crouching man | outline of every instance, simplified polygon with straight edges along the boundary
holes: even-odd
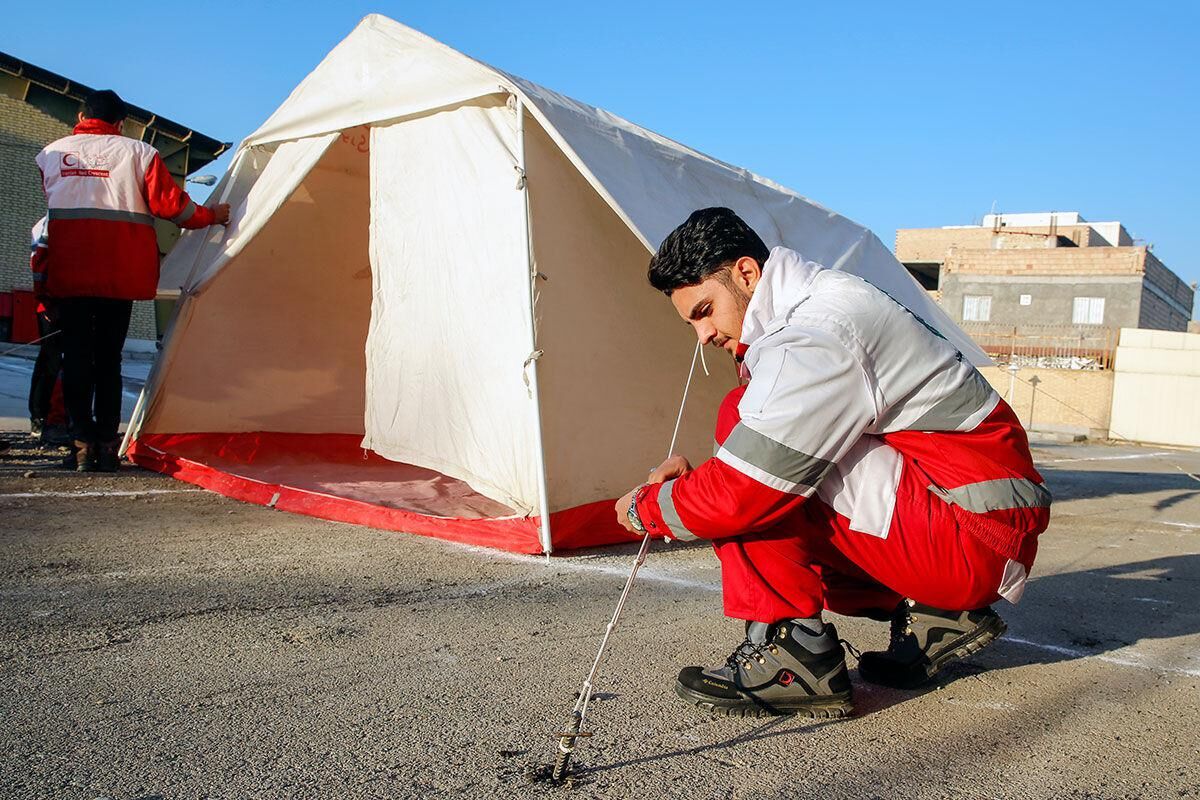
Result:
[[[857,276],[826,268],[783,246],[771,250],[732,210],[712,208],[698,211],[667,237],[650,263],[649,280],[693,327],[701,343],[724,348],[738,361],[745,385],[729,394],[719,412],[716,456],[695,468],[674,455],[616,504],[618,520],[626,529],[685,540],[711,539],[722,566],[725,614],[746,621],[746,638],[720,666],[683,668],[675,689],[684,700],[717,714],[843,716],[853,707],[843,645],[822,611],[891,621],[891,643],[886,651],[862,653],[858,670],[865,681],[907,689],[928,682],[942,667],[993,642],[1007,627],[989,606],[1000,598],[1018,601],[1048,519],[1051,498],[1032,462],[1026,435],[1014,413],[953,345],[889,296]]]

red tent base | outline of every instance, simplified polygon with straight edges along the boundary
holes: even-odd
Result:
[[[519,553],[541,553],[538,517],[516,516],[512,509],[476,493],[465,483],[428,469],[390,461],[360,447],[361,435],[268,433],[234,433],[147,434],[135,438],[127,455],[141,466],[239,500],[320,518],[406,532]],[[632,537],[615,523],[612,500],[605,500],[553,513],[550,520],[555,551],[629,541]]]

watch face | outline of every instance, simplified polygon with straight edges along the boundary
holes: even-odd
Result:
[[[637,497],[636,494],[634,498],[631,502],[627,515],[628,519],[636,530],[643,533],[645,532],[645,528],[637,511]]]

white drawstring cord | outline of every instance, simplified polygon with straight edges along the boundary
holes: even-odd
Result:
[[[670,444],[667,453],[667,459],[674,453],[675,446],[683,415],[693,375],[694,375],[697,358],[703,362],[703,357],[701,344],[698,340],[694,352],[689,371]],[[705,364],[704,370],[706,375],[709,374]]]

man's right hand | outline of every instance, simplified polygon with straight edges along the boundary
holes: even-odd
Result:
[[[228,225],[230,218],[230,205],[227,203],[221,203],[210,207],[214,214],[214,224]]]
[[[691,471],[692,467],[685,457],[679,455],[670,455],[661,465],[650,471],[646,483],[658,483],[677,478]]]

